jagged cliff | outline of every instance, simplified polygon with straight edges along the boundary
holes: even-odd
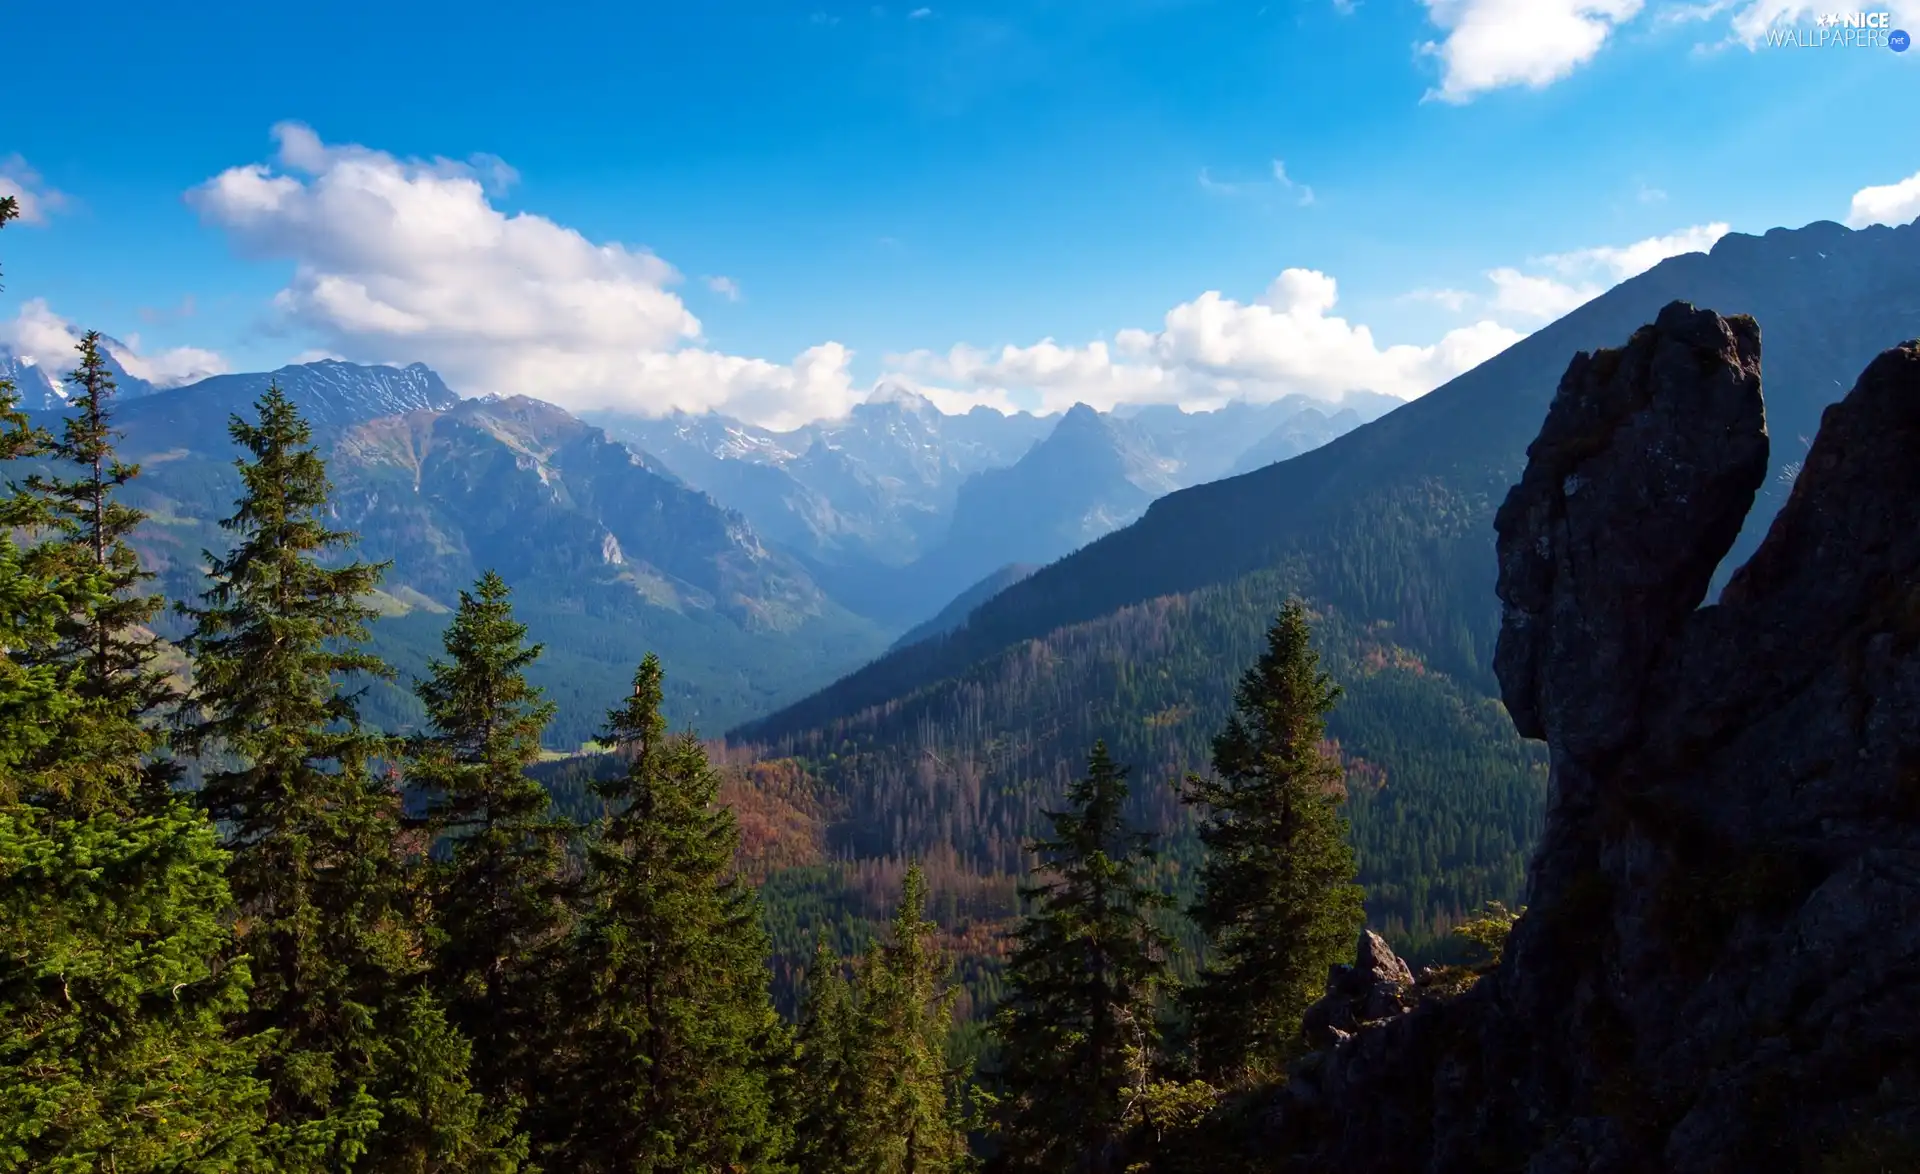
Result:
[[[1673,1174],[1920,1169],[1920,446],[1920,343],[1882,353],[1825,417],[1789,499],[1760,548],[1711,607],[1700,605],[1769,468],[1756,323],[1673,303],[1623,348],[1576,356],[1496,522],[1503,623],[1496,664],[1505,701],[1519,731],[1550,746],[1553,796],[1521,918],[1496,969],[1458,997],[1426,996],[1379,939],[1369,937],[1308,1020],[1317,1044],[1266,1111],[1260,1148],[1274,1170],[1453,1174],[1471,1172]]]

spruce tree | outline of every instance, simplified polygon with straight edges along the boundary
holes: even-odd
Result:
[[[793,1158],[798,1169],[809,1174],[849,1174],[866,1169],[861,1160],[866,1122],[863,1073],[865,1036],[857,1015],[844,960],[824,940],[819,942],[806,976],[798,1026],[791,1095],[794,1130]]]
[[[1197,983],[1185,992],[1194,1061],[1203,1077],[1226,1085],[1273,1078],[1295,1052],[1303,1011],[1322,994],[1330,965],[1348,958],[1364,918],[1361,889],[1354,883],[1355,860],[1339,810],[1341,767],[1321,749],[1325,716],[1341,692],[1319,668],[1304,607],[1292,601],[1269,630],[1267,650],[1238,684],[1235,714],[1213,744],[1213,774],[1190,778],[1183,798],[1202,809],[1199,835],[1208,852],[1200,872],[1200,894],[1190,914],[1209,939],[1208,959]]]
[[[922,916],[927,894],[924,876],[916,864],[906,874],[901,901],[886,942],[873,946],[854,968],[854,982],[845,977],[846,965],[822,944],[809,975],[796,1061],[800,1115],[796,1130],[796,1152],[802,1169],[814,1174],[947,1174],[973,1168],[966,1135],[973,1121],[965,1071],[952,1068],[945,1058],[957,989],[947,983],[947,968],[932,946],[936,926]]]
[[[63,626],[64,651],[77,670],[75,686],[84,698],[108,700],[114,710],[150,716],[173,696],[165,675],[153,669],[159,640],[146,628],[164,605],[160,595],[138,591],[155,577],[143,567],[129,540],[146,515],[122,501],[119,494],[140,474],[140,467],[118,459],[111,404],[116,387],[98,331],[88,331],[78,343],[79,363],[66,377],[70,409],[60,436],[49,445],[45,455],[57,464],[77,466],[75,474],[36,473],[25,481],[28,495],[43,505],[41,522],[56,538],[36,549],[54,572],[97,575],[109,597],[72,614]]]
[[[79,343],[80,363],[67,377],[71,409],[58,439],[20,426],[7,447],[41,467],[12,490],[0,521],[34,540],[20,555],[24,571],[44,581],[68,585],[66,606],[48,639],[15,650],[22,663],[53,664],[80,704],[50,734],[41,759],[42,803],[68,815],[169,805],[175,770],[162,752],[157,719],[175,695],[166,675],[154,667],[158,642],[146,626],[162,607],[161,597],[138,590],[154,576],[144,570],[129,540],[145,515],[120,501],[120,492],[140,471],[116,458],[110,408],[114,384],[97,332],[88,332]]]
[[[325,525],[330,486],[307,424],[277,385],[256,401],[257,420],[231,419],[229,432],[248,455],[237,462],[244,493],[223,527],[237,539],[229,554],[208,556],[211,584],[199,607],[181,609],[195,625],[186,645],[193,658],[194,687],[179,743],[206,764],[200,802],[228,833],[241,947],[252,957],[256,987],[240,1031],[274,1033],[265,1067],[277,1160],[285,1170],[338,1170],[353,1167],[372,1145],[385,1153],[393,1139],[379,1136],[384,1114],[391,1129],[406,1129],[404,1114],[381,1100],[409,1096],[414,1081],[397,1046],[412,989],[421,981],[421,943],[409,917],[401,867],[398,795],[378,768],[391,743],[359,722],[357,695],[342,678],[388,676],[386,665],[362,649],[373,613],[361,600],[380,580],[384,567],[330,559],[354,537]],[[433,1161],[443,1164],[473,1148],[464,1142]]]
[[[970,1167],[963,1074],[950,1069],[945,1052],[959,990],[947,983],[947,968],[933,946],[937,925],[924,917],[927,891],[924,875],[917,864],[910,867],[904,879],[901,900],[885,945],[869,956],[861,1009],[866,1026],[868,1078],[877,1084],[868,1099],[878,1109],[880,1151],[877,1169],[902,1174],[947,1174]]]
[[[526,627],[513,619],[508,586],[490,570],[461,601],[442,641],[448,658],[431,662],[429,676],[415,687],[428,715],[429,731],[411,744],[409,782],[427,801],[426,826],[436,846],[428,883],[435,922],[434,980],[451,1020],[474,1044],[476,1081],[496,1104],[508,1105],[532,1096],[529,1078],[551,1021],[564,1012],[544,1005],[549,963],[569,917],[562,877],[570,826],[554,817],[546,790],[524,772],[540,756],[540,735],[556,709],[523,675],[542,650],[526,644]]]
[[[450,1023],[435,996],[422,987],[406,995],[389,1042],[394,1076],[385,1083],[380,1127],[363,1166],[385,1174],[510,1174],[527,1158],[528,1137],[516,1133],[517,1113],[490,1106],[485,1096],[470,1085],[471,1043]]]
[[[228,894],[213,828],[193,809],[176,803],[151,815],[103,811],[85,818],[62,818],[22,805],[0,805],[0,1170],[117,1171],[235,1170],[253,1167],[266,1089],[254,1075],[258,1045],[225,1036],[225,1023],[246,1005],[248,971],[245,959],[229,959]]]
[[[1085,775],[1069,786],[1067,810],[1048,813],[1052,834],[1031,844],[1041,881],[1021,889],[1029,908],[1016,933],[1006,975],[1008,995],[993,1025],[999,1047],[998,1168],[1081,1174],[1115,1174],[1127,1168],[1125,1141],[1158,1054],[1157,996],[1169,977],[1170,940],[1151,918],[1168,900],[1150,883],[1151,837],[1128,829],[1123,812],[1128,793],[1126,769],[1112,761],[1103,742],[1094,745]]]
[[[732,875],[738,831],[731,811],[718,805],[718,777],[692,735],[669,736],[661,711],[662,675],[658,659],[649,655],[636,673],[632,697],[610,716],[604,739],[629,756],[626,772],[595,786],[610,812],[590,849],[591,885],[583,924],[575,940],[563,1071],[548,1088],[549,1116],[536,1131],[545,1142],[542,1165],[587,1174],[617,1171],[769,1171],[782,1169],[788,1141],[773,1102],[789,1043],[769,999],[768,945],[756,896]]]
[[[228,958],[226,862],[204,817],[176,800],[131,813],[121,784],[135,776],[153,742],[138,695],[90,687],[85,666],[56,654],[74,631],[108,624],[98,614],[117,606],[123,584],[96,564],[23,555],[12,532],[46,519],[45,501],[25,490],[0,501],[0,1169],[138,1172],[253,1168],[265,1089],[252,1075],[257,1043],[225,1036],[225,1021],[246,1003],[246,960]],[[28,425],[11,384],[0,379],[0,459],[42,458],[54,442]],[[13,201],[0,199],[0,227],[12,216]]]

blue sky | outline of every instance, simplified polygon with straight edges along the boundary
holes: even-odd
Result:
[[[27,5],[6,14],[10,108],[0,124],[4,182],[32,196],[36,223],[6,231],[0,339],[31,355],[80,324],[126,339],[159,376],[262,367],[321,352],[366,361],[432,361],[462,391],[521,391],[575,406],[716,407],[777,424],[841,409],[889,374],[955,405],[1222,399],[1365,386],[1415,395],[1669,251],[1708,244],[1717,230],[1920,216],[1920,141],[1898,128],[1920,104],[1920,52],[1749,46],[1767,25],[1813,28],[1824,7],[1785,0],[1043,0],[1039,2],[578,4],[550,17],[525,6],[346,3],[323,6],[202,3],[191,20],[149,5],[95,5],[86,22],[105,33],[78,49],[72,11]],[[1920,0],[1898,0],[1894,21],[1920,29]]]

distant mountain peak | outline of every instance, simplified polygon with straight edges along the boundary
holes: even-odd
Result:
[[[930,413],[941,414],[931,400],[909,387],[896,381],[886,380],[876,385],[862,405],[872,407],[892,406],[918,414]]]

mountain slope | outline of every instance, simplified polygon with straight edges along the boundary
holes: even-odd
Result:
[[[1019,846],[1097,737],[1135,766],[1136,818],[1173,833],[1168,856],[1183,870],[1194,849],[1170,785],[1206,762],[1207,742],[1229,710],[1233,680],[1257,655],[1262,627],[1290,594],[1309,600],[1326,666],[1346,692],[1328,727],[1350,765],[1349,810],[1373,920],[1422,953],[1483,899],[1516,900],[1546,795],[1540,748],[1519,741],[1498,700],[1489,665],[1496,634],[1492,511],[1518,475],[1552,393],[1573,354],[1626,338],[1677,297],[1755,314],[1761,323],[1776,473],[1798,458],[1798,436],[1874,353],[1920,331],[1920,226],[1857,232],[1822,224],[1724,241],[1710,254],[1676,258],[1607,294],[1443,388],[1319,449],[1242,476],[1163,496],[1139,521],[1018,582],[980,606],[948,637],[900,648],[805,702],[734,733],[769,757],[793,756],[820,774],[844,810],[835,851],[858,861],[961,845],[967,866],[990,878],[1022,870]],[[1770,519],[1785,488],[1778,476],[1764,489],[1730,562]]]
[[[769,550],[745,521],[557,407],[527,398],[461,401],[426,367],[386,368],[327,362],[213,379],[123,403],[115,416],[124,456],[145,466],[127,497],[150,516],[135,540],[170,598],[189,598],[204,587],[202,550],[223,550],[229,537],[217,527],[240,492],[226,423],[276,380],[310,419],[333,481],[337,522],[360,534],[359,556],[392,564],[374,604],[386,614],[374,627],[375,648],[402,670],[401,687],[376,685],[369,694],[369,715],[390,727],[418,720],[418,708],[403,685],[437,655],[445,614],[485,568],[498,569],[514,588],[516,608],[549,650],[534,674],[563,707],[548,744],[571,749],[592,737],[646,651],[656,650],[674,666],[668,705],[673,719],[715,731],[791,699],[883,649],[884,633],[833,604],[794,559]]]
[[[988,599],[1032,573],[1037,567],[1032,564],[1016,564],[1002,567],[963,592],[931,618],[909,630],[891,645],[895,649],[937,637],[964,625],[971,612]]]
[[[1357,411],[1348,407],[1329,413],[1315,408],[1306,408],[1262,437],[1233,461],[1226,475],[1235,476],[1286,460],[1321,446],[1354,429],[1364,422]]]
[[[22,409],[29,411],[59,411],[67,403],[60,383],[77,362],[77,354],[57,371],[50,371],[0,345],[0,378],[13,382]],[[122,346],[115,340],[104,338],[103,356],[106,366],[114,377],[116,394],[124,401],[149,395],[160,389],[151,383],[128,373],[115,353]]]
[[[961,486],[945,539],[912,567],[918,580],[931,584],[970,583],[1008,563],[1047,563],[1136,518],[1158,496],[1174,488],[1171,475],[1124,421],[1113,420],[1079,403],[1061,417],[1049,436],[1009,467],[981,472]]]
[[[1042,570],[983,605],[954,639],[901,649],[801,704],[741,732],[754,739],[791,735],[938,681],[1003,648],[1156,596],[1184,593],[1285,564],[1302,570],[1305,590],[1353,615],[1393,623],[1399,639],[1445,670],[1490,686],[1489,661],[1497,619],[1487,591],[1492,577],[1490,513],[1524,462],[1525,448],[1569,356],[1624,338],[1673,300],[1690,300],[1725,313],[1750,313],[1762,322],[1775,468],[1785,469],[1854,372],[1883,347],[1920,333],[1920,224],[1859,231],[1822,221],[1800,229],[1724,237],[1710,253],[1678,256],[1623,284],[1436,391],[1311,452],[1252,473],[1174,493],[1156,502],[1141,520]],[[1728,560],[1734,565],[1750,552],[1785,494],[1778,482],[1766,490]]]
[[[911,560],[942,532],[962,481],[981,470],[1011,464],[1053,424],[1024,413],[1009,416],[983,408],[962,416],[947,416],[922,397],[892,385],[884,385],[842,419],[819,421],[788,432],[774,432],[720,416],[677,413],[657,420],[602,410],[585,416],[617,438],[653,455],[678,476],[745,515],[764,536],[815,563],[894,566]]]

